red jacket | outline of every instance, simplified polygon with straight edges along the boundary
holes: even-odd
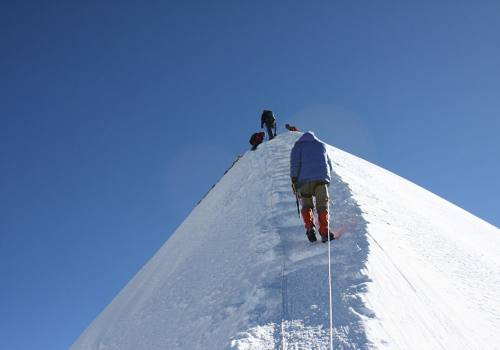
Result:
[[[253,146],[259,145],[259,144],[263,142],[265,137],[265,133],[263,132],[257,132],[259,133],[254,133],[251,137],[249,141],[249,143]]]

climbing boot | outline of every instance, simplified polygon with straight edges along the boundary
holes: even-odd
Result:
[[[335,239],[334,234],[331,232],[330,231],[328,235],[321,236],[322,238],[322,243],[326,243],[328,240],[329,239],[331,241]]]
[[[317,241],[316,235],[314,227],[311,229],[306,231],[306,234],[308,239],[311,243]]]

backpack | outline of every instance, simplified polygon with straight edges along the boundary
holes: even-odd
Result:
[[[273,112],[270,110],[264,110],[262,116],[263,120],[268,124],[270,124],[274,123],[276,119],[275,118]]]
[[[254,133],[251,137],[249,141],[249,143],[253,146],[255,146],[263,142],[265,135],[265,133],[263,132],[257,132],[259,133]]]

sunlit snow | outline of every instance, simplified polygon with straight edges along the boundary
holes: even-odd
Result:
[[[308,242],[298,215],[289,179],[289,156],[291,148],[300,134],[289,132],[248,152],[236,163],[193,211],[167,242],[77,340],[71,350],[172,350],[329,349],[328,260],[326,244]],[[500,349],[500,230],[427,191],[390,172],[335,148],[329,147],[335,173],[330,187],[332,227],[340,238],[332,243],[334,349]]]

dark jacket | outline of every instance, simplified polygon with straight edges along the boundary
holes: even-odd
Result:
[[[275,126],[275,122],[276,120],[272,111],[266,110],[264,110],[261,117],[261,127],[262,129],[265,123],[266,126],[273,127]]]
[[[307,182],[316,181],[324,181],[325,183],[329,183],[331,179],[331,174],[333,171],[331,160],[326,150],[325,144],[316,138],[313,132],[307,132],[297,141],[292,149],[291,153],[290,174],[291,178],[296,178],[299,186]]]

